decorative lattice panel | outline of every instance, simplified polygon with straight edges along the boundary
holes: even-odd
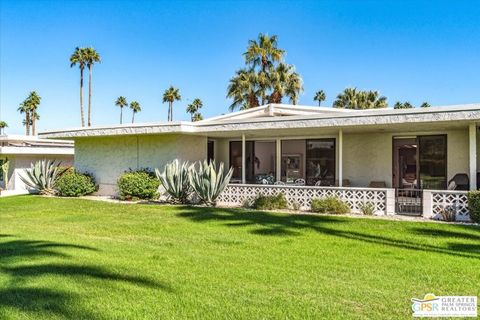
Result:
[[[245,185],[229,184],[220,196],[218,200],[219,204],[230,206],[238,206],[242,205],[246,202],[252,203],[255,198],[259,195],[276,195],[281,192],[284,193],[290,207],[297,205],[304,210],[310,209],[312,199],[317,198],[336,197],[346,202],[350,207],[353,212],[358,212],[363,203],[370,203],[374,206],[376,214],[385,214],[386,210],[386,205],[387,191],[380,189],[356,188],[324,187],[310,186],[256,185]]]
[[[451,191],[433,191],[432,194],[432,211],[434,216],[440,216],[442,211],[448,210],[452,211],[456,213],[456,219],[460,221],[469,221],[470,218],[467,206],[467,192]]]

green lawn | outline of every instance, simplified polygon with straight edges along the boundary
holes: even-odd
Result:
[[[437,295],[480,295],[480,228],[468,226],[324,216],[296,215],[176,206],[115,204],[74,199],[63,199],[26,196],[0,199],[0,319],[9,319],[255,319],[260,318],[289,319],[320,318],[343,319],[411,319],[410,299],[431,292]]]

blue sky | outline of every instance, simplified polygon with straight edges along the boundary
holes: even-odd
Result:
[[[79,126],[79,71],[69,67],[68,58],[76,46],[93,46],[100,52],[103,61],[93,69],[93,121],[95,125],[118,123],[119,111],[113,104],[119,94],[140,102],[143,110],[136,118],[138,123],[167,120],[167,106],[161,102],[162,93],[171,84],[180,88],[183,100],[174,105],[174,120],[187,120],[186,105],[197,96],[204,101],[203,116],[211,116],[227,112],[230,102],[225,97],[228,80],[243,63],[242,55],[249,39],[254,39],[260,32],[278,35],[280,47],[287,51],[286,62],[293,64],[303,78],[305,90],[300,99],[300,104],[312,105],[315,90],[322,89],[327,93],[326,105],[330,105],[338,93],[348,86],[379,90],[392,105],[396,100],[408,101],[416,105],[426,100],[433,105],[443,105],[480,102],[480,3],[475,1],[233,1],[38,1],[0,0],[0,96],[1,118],[9,123],[8,133],[23,133],[22,116],[15,110],[30,90],[36,90],[41,96],[39,130]],[[128,120],[131,112],[125,111]]]

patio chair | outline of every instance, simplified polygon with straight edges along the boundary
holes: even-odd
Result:
[[[369,185],[367,186],[370,188],[386,188],[386,184],[385,181],[370,181]]]
[[[300,186],[304,186],[305,184],[305,180],[303,179],[296,179],[294,183],[294,185]]]
[[[448,190],[469,190],[469,178],[467,174],[463,173],[456,173],[452,179],[448,181]]]
[[[277,181],[273,184],[276,185],[285,185],[285,182],[281,181]]]

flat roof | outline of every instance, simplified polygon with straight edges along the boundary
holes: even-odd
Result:
[[[480,122],[480,104],[468,104],[423,108],[401,109],[391,109],[347,110],[322,107],[317,111],[309,113],[304,112],[317,107],[298,107],[290,105],[268,105],[254,108],[258,110],[276,107],[278,112],[269,109],[270,116],[266,115],[250,117],[241,117],[249,113],[251,109],[232,113],[223,116],[215,117],[196,122],[189,122],[185,121],[146,123],[100,126],[54,130],[40,133],[41,138],[74,139],[88,137],[133,135],[160,134],[198,134],[203,135],[223,133],[239,133],[247,131],[259,131],[283,129],[340,128],[359,128],[367,126],[390,126],[402,124],[425,123],[439,123],[454,126],[459,126],[469,123]],[[277,115],[286,110],[292,111],[292,115]],[[332,112],[325,112],[325,109],[331,109]],[[299,115],[295,113],[298,109]]]

